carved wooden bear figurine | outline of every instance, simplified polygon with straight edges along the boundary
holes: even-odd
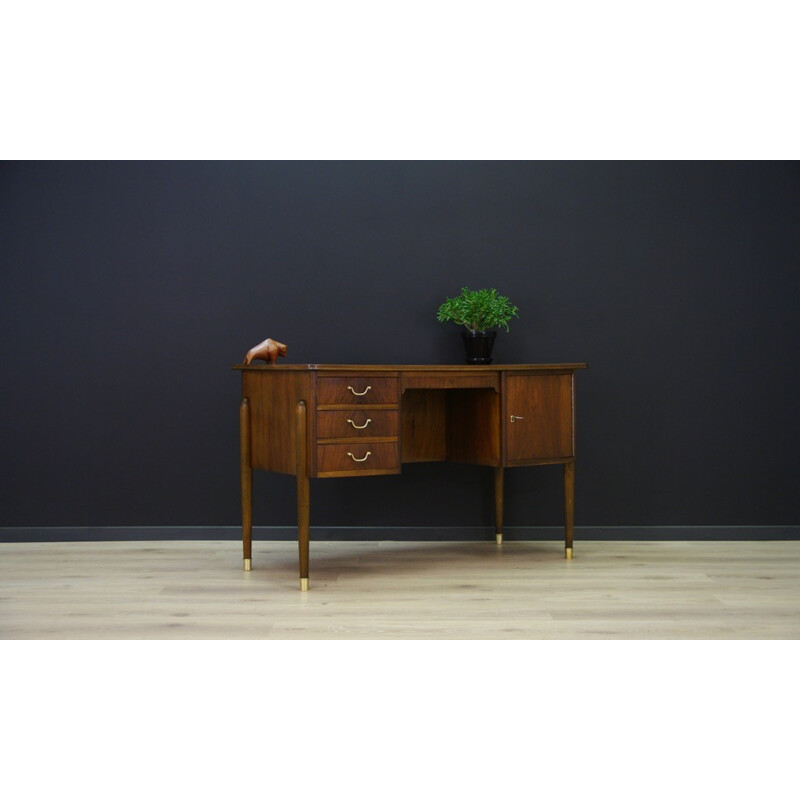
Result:
[[[270,338],[268,338],[263,341],[249,350],[246,355],[244,361],[245,365],[249,365],[254,359],[263,359],[269,364],[274,364],[278,356],[286,357],[287,346]]]

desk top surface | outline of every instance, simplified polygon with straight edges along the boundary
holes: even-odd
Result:
[[[463,372],[538,371],[542,372],[557,371],[569,371],[588,368],[588,363],[534,364],[524,364],[456,365],[452,364],[438,365],[425,364],[421,365],[393,365],[383,364],[379,365],[357,364],[276,364],[272,365],[266,364],[235,365],[232,369],[241,370],[314,371],[359,371],[382,372]]]

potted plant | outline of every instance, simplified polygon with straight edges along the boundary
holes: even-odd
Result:
[[[437,319],[442,322],[454,322],[467,328],[462,334],[466,350],[466,361],[470,364],[488,364],[492,362],[491,354],[497,327],[503,327],[508,331],[508,321],[513,317],[517,317],[518,308],[512,304],[507,297],[499,295],[496,289],[470,290],[464,286],[460,295],[453,298],[447,298],[438,309]]]

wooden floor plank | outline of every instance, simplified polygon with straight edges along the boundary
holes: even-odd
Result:
[[[311,592],[299,593],[295,542],[256,542],[252,572],[241,571],[241,548],[237,542],[195,542],[0,543],[0,639],[798,639],[800,629],[800,542],[578,542],[574,561],[565,561],[561,542],[507,542],[500,548],[492,542],[311,542]]]

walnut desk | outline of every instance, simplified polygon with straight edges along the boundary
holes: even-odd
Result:
[[[260,469],[296,475],[300,589],[308,590],[309,561],[310,479],[399,474],[403,463],[437,461],[461,462],[494,467],[496,543],[502,544],[504,468],[563,463],[566,558],[573,558],[575,419],[574,374],[587,364],[461,366],[443,365],[236,365],[242,373],[242,399],[240,407],[240,432],[244,570],[252,569],[252,469]]]

